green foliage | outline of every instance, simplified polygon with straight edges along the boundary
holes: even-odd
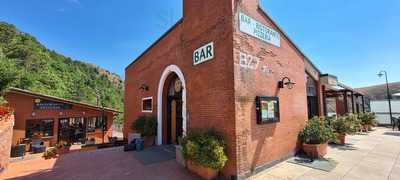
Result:
[[[70,148],[72,146],[71,143],[63,141],[62,141],[58,143],[57,143],[55,147],[58,149],[66,148]]]
[[[335,135],[333,131],[329,126],[327,123],[326,119],[322,117],[315,117],[313,118],[308,120],[305,127],[301,133],[299,135],[303,143],[310,144],[323,144],[335,139]]]
[[[359,119],[361,120],[361,124],[364,125],[370,125],[375,126],[377,123],[376,119],[376,115],[373,113],[363,113],[359,114]]]
[[[228,159],[225,153],[226,144],[223,137],[214,131],[210,130],[205,132],[194,132],[183,138],[181,141],[183,149],[183,153],[185,160],[190,161],[199,165],[217,170],[221,170],[225,165],[225,164]]]
[[[100,99],[101,105],[123,111],[123,94],[124,88],[122,80],[118,76],[96,66],[71,59],[46,48],[33,37],[28,34],[20,32],[12,25],[0,22],[0,93],[4,94],[5,90],[10,87],[15,87],[41,93],[96,105],[97,103],[97,96],[96,91],[100,92]],[[116,122],[121,123],[121,116]]]
[[[353,132],[352,129],[353,125],[353,121],[349,120],[349,118],[347,117],[338,117],[338,118],[332,121],[331,125],[334,131],[335,132],[339,134],[348,134]]]
[[[42,157],[46,159],[56,158],[57,156],[57,149],[55,148],[50,148],[44,152]]]
[[[139,118],[134,121],[131,125],[131,129],[137,132],[142,134],[144,136],[155,136],[156,134],[157,122],[156,118],[152,116],[150,117],[144,116],[140,116]]]

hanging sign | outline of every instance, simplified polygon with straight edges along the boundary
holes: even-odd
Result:
[[[269,43],[278,47],[280,47],[280,34],[276,31],[266,26],[254,19],[241,12],[240,11],[239,18],[239,27],[240,31],[254,37],[263,41]]]
[[[196,65],[197,65],[210,60],[214,58],[214,43],[212,42],[209,43],[197,49],[193,52],[193,64]]]

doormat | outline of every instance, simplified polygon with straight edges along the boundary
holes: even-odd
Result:
[[[287,162],[304,166],[311,168],[328,172],[332,171],[336,166],[338,163],[331,159],[313,159],[315,160],[305,157],[294,157],[287,160]]]
[[[171,160],[175,159],[175,147],[173,146],[155,146],[146,149],[142,151],[136,151],[133,153],[136,159],[137,159],[142,163],[145,165],[147,165],[154,164]]]

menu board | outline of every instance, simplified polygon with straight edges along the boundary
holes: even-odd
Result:
[[[275,122],[279,122],[279,98],[277,97],[263,97],[259,96],[256,100],[257,100],[257,123],[259,124]]]

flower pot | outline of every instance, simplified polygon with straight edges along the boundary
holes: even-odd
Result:
[[[368,132],[368,125],[362,125],[363,132]]]
[[[182,150],[183,150],[182,146],[178,145],[176,145],[175,148],[176,156],[176,160],[178,163],[179,164],[184,167],[186,166],[185,161],[184,159]]]
[[[308,157],[316,159],[320,158],[324,158],[322,157],[325,156],[327,152],[327,143],[323,144],[303,144],[303,149],[307,156],[310,156]]]
[[[337,137],[338,142],[337,143],[341,145],[345,145],[345,140],[346,134],[338,134]]]
[[[213,169],[201,166],[196,164],[191,161],[187,161],[187,167],[189,171],[195,174],[196,174],[204,179],[209,180],[216,178],[218,175],[218,171]]]
[[[148,136],[144,137],[144,145],[146,148],[149,147],[153,146],[155,141],[155,136]]]

